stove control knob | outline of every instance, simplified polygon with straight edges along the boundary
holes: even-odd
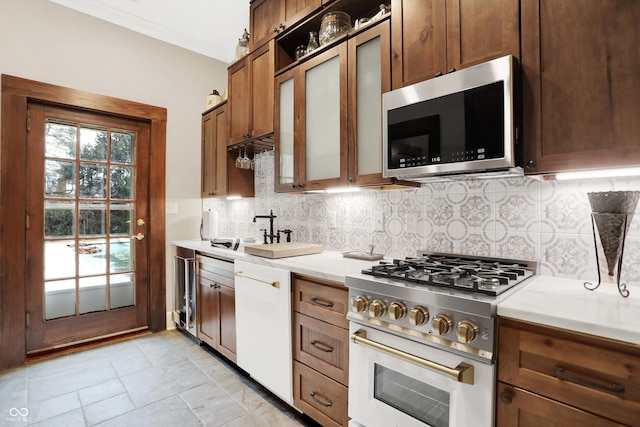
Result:
[[[369,299],[365,296],[356,296],[352,301],[352,310],[357,313],[360,313],[365,311],[368,310],[369,306]]]
[[[469,343],[473,342],[476,338],[478,331],[478,327],[472,321],[466,320],[462,320],[457,324],[456,333],[459,341],[463,343]]]
[[[407,309],[404,303],[400,302],[394,302],[389,305],[389,317],[393,320],[400,320],[406,317],[407,313]]]
[[[411,325],[416,326],[421,326],[427,323],[429,316],[429,312],[427,308],[420,306],[415,306],[410,310],[409,317],[409,321]]]
[[[451,331],[452,323],[451,317],[446,314],[440,313],[435,316],[432,320],[432,326],[435,332],[439,335],[446,335]]]
[[[377,317],[381,317],[385,315],[387,311],[387,308],[384,302],[380,300],[375,300],[370,304],[369,308],[369,312],[370,316],[377,318]]]

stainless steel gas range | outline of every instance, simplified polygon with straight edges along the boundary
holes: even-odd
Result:
[[[536,274],[536,262],[426,252],[421,250],[416,257],[383,262],[346,279],[351,305],[349,314],[351,339],[350,347],[349,412],[352,426],[454,427],[465,426],[492,426],[494,422],[496,331],[496,309],[499,302],[517,290],[520,285]]]

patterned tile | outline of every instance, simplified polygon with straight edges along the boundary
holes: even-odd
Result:
[[[640,190],[640,178],[613,179],[558,182],[519,177],[432,182],[401,190],[371,190],[354,193],[320,195],[283,194],[273,193],[273,152],[268,152],[256,156],[256,198],[243,201],[243,209],[237,207],[237,202],[203,200],[203,207],[213,206],[220,211],[221,227],[240,234],[259,235],[258,227],[245,217],[252,212],[278,212],[278,228],[292,228],[294,240],[324,244],[326,249],[340,251],[359,250],[371,243],[387,256],[400,257],[412,255],[421,250],[538,260],[541,273],[579,279],[595,271],[595,253],[593,246],[588,191]],[[374,231],[374,212],[384,212],[385,230],[381,232]],[[629,238],[640,239],[640,220],[636,219],[629,228]],[[631,245],[628,251],[633,259],[640,257],[638,245]],[[329,212],[336,214],[336,228],[328,228]],[[636,212],[640,217],[640,206]]]

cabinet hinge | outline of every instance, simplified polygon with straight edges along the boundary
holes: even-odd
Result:
[[[26,126],[26,130],[29,131],[30,131],[31,125],[31,121],[30,117],[27,117]]]
[[[25,323],[27,327],[30,325],[30,316],[29,312],[26,312],[25,315]]]
[[[30,217],[28,213],[27,212],[25,219],[26,230],[27,229],[31,228],[30,227]]]

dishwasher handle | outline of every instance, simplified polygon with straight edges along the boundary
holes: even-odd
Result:
[[[250,276],[246,275],[241,271],[235,272],[235,276],[242,278],[246,278],[252,280],[266,284],[267,284],[275,288],[280,288],[280,282],[278,281],[270,281]]]

